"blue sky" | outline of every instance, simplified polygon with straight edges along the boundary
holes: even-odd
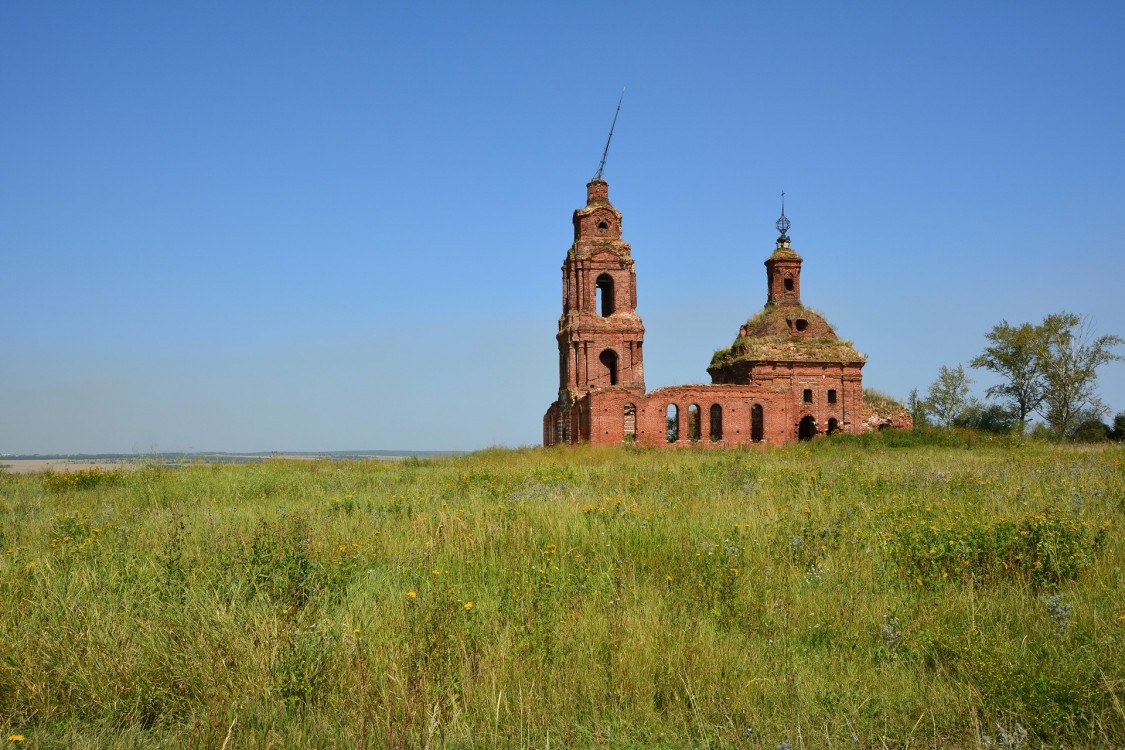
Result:
[[[1098,332],[1125,335],[1125,96],[1125,5],[1110,2],[796,3],[490,3],[105,3],[0,3],[0,453],[226,450],[464,449],[538,443],[543,411],[556,396],[560,266],[571,240],[570,214],[584,202],[622,85],[628,88],[605,174],[636,259],[648,387],[705,381],[709,359],[765,301],[764,260],[773,248],[779,193],[786,190],[793,245],[805,258],[802,295],[868,356],[864,383],[900,397],[979,353],[994,323],[1033,321],[1063,309],[1090,316]],[[1125,410],[1125,364],[1101,371],[1101,394],[1115,411]],[[994,381],[976,372],[978,392]]]

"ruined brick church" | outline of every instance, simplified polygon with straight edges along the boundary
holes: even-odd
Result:
[[[802,304],[800,292],[801,257],[790,247],[789,222],[782,209],[775,249],[765,261],[767,286],[766,306],[741,326],[731,346],[716,353],[707,369],[712,384],[664,387],[646,394],[643,366],[644,325],[637,313],[636,273],[629,244],[622,239],[622,216],[609,201],[607,183],[598,176],[587,184],[587,204],[573,213],[574,239],[562,267],[562,311],[557,332],[560,383],[557,401],[549,407],[543,419],[544,445],[630,442],[651,447],[686,445],[726,447],[758,443],[781,444],[837,432],[858,432],[871,428],[865,422],[861,372],[865,359],[850,342],[841,339],[822,317]]]

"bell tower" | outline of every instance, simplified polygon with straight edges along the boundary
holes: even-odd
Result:
[[[557,336],[559,351],[559,404],[569,404],[592,390],[617,387],[644,391],[643,352],[644,325],[636,312],[637,299],[635,270],[629,244],[622,240],[622,216],[609,201],[607,183],[599,176],[587,183],[587,204],[573,213],[574,239],[562,267],[562,309]]]

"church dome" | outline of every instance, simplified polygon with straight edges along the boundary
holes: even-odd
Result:
[[[830,324],[818,312],[803,306],[766,304],[765,308],[740,327],[739,334],[731,346],[715,352],[708,370],[716,383],[736,383],[748,380],[751,367],[756,363],[820,363],[863,364],[866,360],[849,341],[839,338]]]

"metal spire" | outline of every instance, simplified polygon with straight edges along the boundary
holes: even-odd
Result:
[[[790,220],[785,216],[784,201],[785,194],[783,190],[781,194],[781,213],[780,218],[776,221],[776,226],[780,233],[779,239],[784,238],[788,240],[787,233],[791,225]]]
[[[603,153],[599,167],[596,174],[593,179],[598,180],[602,179],[604,169],[617,118],[620,111],[625,91],[625,87],[623,87],[611,126],[611,127]]]

